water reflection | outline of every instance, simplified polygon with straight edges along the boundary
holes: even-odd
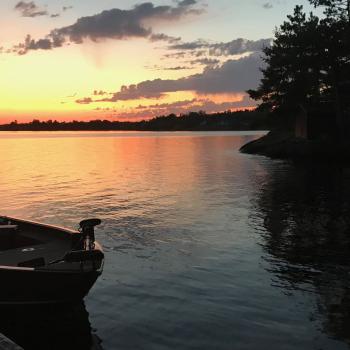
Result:
[[[99,338],[92,332],[89,320],[89,315],[85,307],[84,303],[74,304],[33,306],[2,306],[0,309],[0,334],[1,332],[21,346],[26,350],[57,350],[67,349],[84,350],[90,350],[93,344],[99,344]],[[102,349],[97,346],[96,349]]]
[[[261,233],[263,238],[261,243],[266,253],[267,269],[278,278],[274,282],[286,292],[292,293],[297,290],[315,294],[317,298],[316,313],[310,316],[322,319],[322,328],[329,336],[341,339],[350,344],[350,290],[349,271],[350,236],[349,232],[350,222],[350,168],[331,167],[327,165],[295,166],[291,164],[283,164],[278,167],[271,167],[267,162],[265,166],[266,174],[262,177],[263,183],[254,200],[254,209],[253,221],[260,220],[262,228]]]
[[[92,324],[98,328],[105,349],[274,349],[278,350],[347,349],[347,302],[348,204],[350,177],[348,170],[323,167],[295,167],[287,163],[240,154],[238,148],[252,137],[234,133],[187,134],[137,134],[132,137],[110,133],[43,136],[40,132],[37,138],[16,134],[0,140],[0,161],[2,165],[0,178],[1,200],[1,213],[75,228],[80,219],[98,216],[104,221],[97,231],[97,237],[104,247],[107,258],[104,273],[86,298]],[[20,330],[33,328],[38,334],[53,324],[59,334],[65,328],[62,344],[81,331],[82,348],[92,339],[87,313],[83,317],[74,321],[52,321],[44,315],[34,322],[28,321],[15,327]],[[12,319],[12,326],[19,319],[31,319],[25,314]],[[52,334],[53,344],[59,343]]]

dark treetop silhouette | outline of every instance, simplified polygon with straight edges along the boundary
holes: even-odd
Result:
[[[198,130],[265,130],[270,127],[269,118],[265,113],[247,110],[234,112],[228,111],[220,113],[210,114],[203,112],[191,112],[186,115],[177,116],[173,114],[157,117],[150,120],[143,120],[138,122],[124,121],[94,120],[86,122],[82,121],[62,122],[49,120],[45,121],[34,120],[28,123],[18,123],[15,121],[9,124],[0,125],[0,131],[38,131],[93,130],[128,130],[151,131],[175,131]]]
[[[309,0],[316,7],[324,6],[324,16],[320,18],[311,13],[307,16],[303,11],[303,6],[296,6],[294,12],[276,31],[273,45],[264,50],[266,67],[262,70],[263,76],[260,86],[255,90],[247,91],[251,97],[259,102],[258,109],[270,112],[274,115],[279,127],[290,130],[295,124],[295,118],[302,113],[307,122],[310,132],[305,138],[326,141],[341,148],[347,143],[346,139],[350,129],[349,117],[350,111],[350,1],[332,0]],[[322,146],[317,152],[323,153]],[[248,147],[244,150],[249,151]]]

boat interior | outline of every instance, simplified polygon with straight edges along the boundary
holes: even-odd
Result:
[[[37,267],[47,265],[64,257],[66,253],[72,249],[72,234],[67,230],[57,228],[15,219],[10,219],[6,217],[0,217],[0,266],[28,267]]]

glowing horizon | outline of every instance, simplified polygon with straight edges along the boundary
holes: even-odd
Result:
[[[88,0],[83,3],[73,0],[69,3],[58,0],[15,2],[11,0],[4,0],[0,6],[2,22],[5,29],[0,35],[0,97],[0,125],[11,121],[26,122],[34,119],[45,120],[54,119],[62,121],[100,119],[121,120],[139,120],[172,113],[178,114],[201,110],[211,112],[252,108],[255,104],[246,97],[245,90],[258,84],[262,47],[268,45],[275,25],[279,24],[295,4],[285,7],[274,1],[269,8],[264,1],[254,0],[249,4],[221,0],[207,5],[200,0],[156,1],[152,3],[142,3],[106,0],[103,4]],[[255,21],[256,29],[246,24]]]

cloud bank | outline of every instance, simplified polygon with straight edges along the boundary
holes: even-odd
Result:
[[[105,97],[101,99],[93,100],[88,97],[75,101],[78,103],[109,102],[113,102],[143,99],[156,99],[164,97],[168,93],[180,91],[193,91],[199,94],[209,94],[242,93],[251,88],[257,87],[262,76],[261,69],[263,62],[259,54],[254,54],[237,60],[229,60],[220,66],[213,67],[209,66],[201,73],[178,79],[161,79],[149,80],[127,86],[122,86],[120,90],[112,94],[111,97]]]
[[[200,39],[192,42],[178,43],[173,44],[168,47],[169,50],[175,50],[180,51],[174,54],[176,55],[188,53],[195,56],[200,56],[208,54],[211,56],[226,56],[237,55],[242,54],[248,52],[258,52],[271,45],[272,39],[260,39],[256,41],[239,38],[228,42],[213,43],[206,40]]]
[[[224,112],[222,111],[252,108],[257,104],[247,96],[243,96],[239,101],[226,101],[217,103],[208,99],[195,98],[190,100],[184,100],[171,103],[166,103],[150,105],[140,105],[135,108],[135,110],[129,111],[119,111],[113,108],[101,108],[99,107],[95,109],[97,111],[111,113],[110,117],[113,117],[117,119],[140,120],[163,115],[168,115],[172,113],[178,115],[185,114],[191,112],[206,111],[207,113]]]
[[[18,54],[25,54],[31,50],[50,50],[54,48],[59,47],[68,42],[77,44],[81,44],[86,40],[91,40],[96,42],[111,39],[120,40],[130,38],[145,38],[153,41],[164,40],[173,43],[179,40],[179,38],[170,37],[162,33],[154,33],[151,26],[161,22],[174,21],[190,15],[200,15],[204,10],[194,6],[198,4],[196,0],[185,0],[177,3],[177,6],[155,6],[152,2],[147,2],[137,5],[130,10],[113,9],[104,11],[98,14],[79,18],[75,23],[69,26],[54,29],[44,38],[36,40],[29,35],[26,37],[25,41],[14,48]]]

